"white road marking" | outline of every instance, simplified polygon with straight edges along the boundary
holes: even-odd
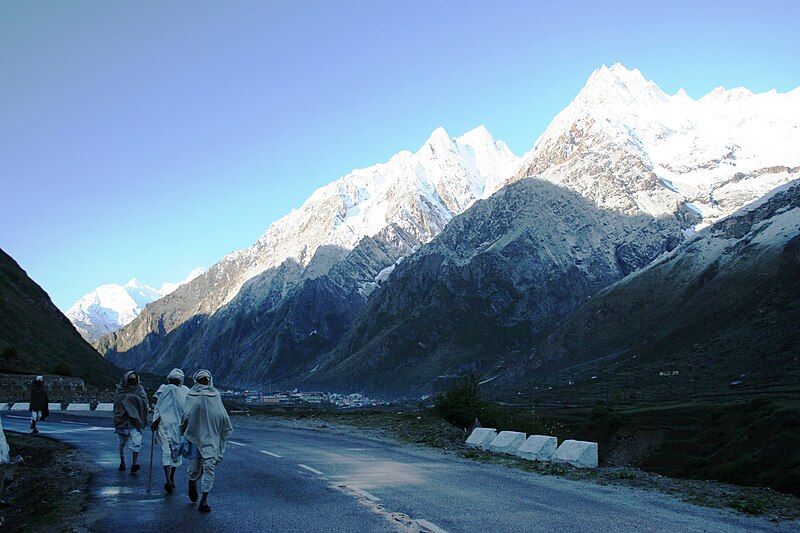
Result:
[[[380,501],[380,498],[362,489],[354,487],[348,486],[347,488],[351,490],[357,494],[370,500],[374,502]]]
[[[283,456],[264,450],[260,450],[260,452],[269,456],[276,458],[280,458]]]
[[[230,440],[226,441],[231,444],[239,446],[246,447],[247,445],[245,444]]]
[[[52,430],[44,428],[41,431],[42,434],[56,434],[73,433],[77,433],[89,431],[114,431],[114,428],[100,427],[93,426],[93,427],[78,428],[70,429],[60,429]]]
[[[364,451],[367,449],[363,448],[349,448],[346,450],[351,451]]]
[[[21,419],[30,420],[30,416],[27,417],[23,416],[8,415],[5,417],[10,418]]]
[[[78,425],[89,425],[88,423],[71,421],[68,421],[64,420],[66,421],[61,421],[62,423]]]
[[[426,520],[422,519],[418,519],[414,521],[419,525],[432,533],[447,533],[446,531],[440,528],[434,524]]]
[[[306,465],[302,464],[298,464],[299,467],[316,474],[319,475],[324,475],[324,473],[318,470]]]

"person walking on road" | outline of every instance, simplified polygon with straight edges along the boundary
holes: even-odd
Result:
[[[194,385],[187,395],[186,408],[181,427],[181,431],[191,444],[188,473],[189,477],[188,491],[191,502],[198,501],[197,481],[201,480],[202,496],[198,510],[204,513],[210,512],[211,508],[208,504],[208,493],[212,490],[215,474],[215,468],[222,460],[227,440],[233,432],[230,418],[224,406],[219,393],[214,387],[211,373],[206,370],[199,370],[194,375]]]
[[[142,445],[142,429],[147,423],[147,417],[149,410],[149,402],[145,391],[139,380],[138,374],[134,371],[127,371],[117,386],[114,397],[114,426],[118,439],[120,461],[119,470],[126,471],[125,454],[125,447],[130,448],[132,455],[130,474],[134,475],[141,469],[137,461]]]
[[[37,376],[31,386],[29,408],[31,416],[31,423],[30,427],[32,435],[40,432],[36,425],[38,421],[43,420],[49,415],[49,399],[44,385],[43,376]]]
[[[184,379],[184,374],[182,370],[175,368],[167,376],[168,383],[160,386],[155,394],[156,402],[151,430],[157,435],[157,441],[161,444],[162,460],[166,481],[164,488],[167,493],[171,494],[175,487],[174,479],[176,468],[182,464],[180,450],[182,439],[180,428],[184,415],[186,397],[190,389],[183,385]]]

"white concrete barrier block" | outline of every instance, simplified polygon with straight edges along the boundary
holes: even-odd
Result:
[[[77,403],[79,404],[68,404],[67,408],[65,409],[68,411],[90,411],[90,404],[86,403],[81,403],[83,404]]]
[[[10,410],[11,406],[11,404],[9,403],[0,403],[0,410]]]
[[[467,439],[466,445],[487,449],[489,445],[497,435],[496,429],[492,428],[475,428]]]
[[[557,449],[552,459],[552,463],[566,463],[579,468],[598,468],[598,447],[597,443],[593,442],[570,440],[565,440]]]
[[[512,431],[501,431],[489,445],[489,449],[496,452],[507,453],[514,453],[526,442],[526,434],[524,433]]]
[[[27,402],[15,402],[11,408],[12,411],[29,411],[29,403]]]
[[[60,411],[61,409],[61,403],[48,403],[48,409],[50,412],[55,411]]]
[[[557,449],[557,438],[552,436],[536,435],[531,435],[514,454],[518,456],[529,460],[544,461],[550,461]]]
[[[113,403],[98,403],[97,407],[96,407],[95,411],[113,411],[114,409]]]

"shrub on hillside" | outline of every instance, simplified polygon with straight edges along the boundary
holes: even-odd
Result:
[[[468,375],[460,378],[451,383],[448,387],[436,395],[434,403],[436,412],[447,421],[461,428],[466,428],[470,426],[483,410],[486,403],[482,398],[477,379],[474,375]]]
[[[60,362],[55,364],[52,370],[53,374],[70,377],[74,375],[74,371],[70,365],[64,362]]]
[[[16,348],[12,347],[8,347],[3,350],[1,355],[2,359],[8,362],[18,358],[18,354]]]

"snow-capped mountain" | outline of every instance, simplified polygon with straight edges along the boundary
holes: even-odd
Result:
[[[294,341],[305,342],[311,331],[317,331],[323,345],[332,344],[368,294],[381,282],[380,273],[438,234],[455,214],[461,213],[498,184],[512,177],[520,161],[503,142],[495,140],[483,126],[452,139],[443,128],[437,128],[416,152],[400,151],[384,163],[356,170],[315,191],[302,205],[271,225],[257,242],[245,249],[231,253],[198,278],[144,311],[137,320],[100,343],[100,349],[114,360],[165,367],[173,353],[207,362],[208,351],[219,335],[230,335],[231,323],[240,338],[219,348],[232,357],[252,356],[260,350],[286,349],[288,341],[268,343],[272,330],[250,334],[256,316],[277,328],[288,328]],[[184,325],[199,328],[197,316],[203,321],[202,332],[185,337],[195,348],[179,342],[161,343],[160,339]],[[315,312],[303,309],[292,298],[329,306],[329,312],[320,312],[318,324],[305,323]],[[295,321],[284,324],[287,315],[273,316],[271,312],[283,308],[299,310]],[[147,338],[147,346],[136,349]],[[307,285],[305,280],[319,280]]]
[[[774,187],[800,176],[799,91],[754,95],[743,89],[717,90],[695,102],[681,91],[670,97],[636,71],[617,65],[594,72],[576,98],[557,116],[523,159],[520,170],[500,190],[452,220],[440,235],[399,264],[358,315],[342,342],[314,373],[300,378],[310,388],[330,387],[381,393],[431,393],[439,380],[474,371],[488,378],[518,366],[518,356],[603,288],[635,272],[676,245],[697,229],[732,213]],[[604,334],[593,329],[590,315],[581,330],[599,338]],[[633,311],[641,309],[652,293],[643,291]],[[587,357],[607,352],[579,349],[573,355]],[[533,354],[540,363],[542,353]]]
[[[354,171],[315,191],[303,205],[271,225],[260,239],[249,248],[232,253],[211,269],[211,273],[234,266],[236,280],[221,295],[220,305],[231,300],[247,280],[292,258],[305,268],[316,258],[315,271],[324,272],[346,252],[352,250],[362,238],[376,235],[387,226],[395,225],[424,243],[439,233],[452,216],[462,212],[489,189],[512,175],[519,160],[502,141],[497,141],[481,126],[452,140],[443,128],[437,128],[417,152],[401,151],[384,163]],[[322,254],[316,254],[322,245],[328,249]]]
[[[192,280],[204,272],[204,268],[196,268],[184,280],[178,283],[165,282],[159,290],[140,282],[134,278],[124,285],[114,284],[101,285],[91,292],[86,294],[73,304],[65,314],[85,339],[91,342],[126,325],[136,318],[146,305],[172,292],[181,285]]]
[[[594,72],[574,100],[556,117],[523,158],[524,162],[515,179],[534,175],[572,188],[604,207],[628,213],[642,211],[657,216],[681,211],[696,224],[704,226],[732,212],[776,187],[798,177],[800,160],[800,88],[787,93],[770,92],[755,94],[744,88],[726,90],[720,86],[696,101],[681,90],[670,96],[638,71],[616,64],[609,68],[604,66]]]
[[[198,267],[193,270],[181,281],[176,283],[170,282],[164,282],[158,290],[162,297],[167,295],[171,293],[178,288],[178,287],[191,281],[202,274],[207,270],[203,267]]]
[[[681,91],[669,96],[638,72],[616,65],[596,71],[570,105],[558,115],[521,161],[482,127],[454,139],[438,128],[417,152],[402,151],[380,165],[354,171],[315,191],[304,204],[270,226],[256,244],[228,255],[193,281],[147,307],[131,324],[97,341],[98,349],[117,364],[158,371],[180,365],[212,368],[223,382],[244,386],[268,384],[386,388],[398,392],[426,389],[437,379],[477,369],[492,369],[531,346],[535,338],[605,288],[644,266],[679,243],[699,227],[719,220],[773,187],[793,179],[800,171],[798,100],[799,91],[754,95],[743,89],[717,90],[696,101]]]

